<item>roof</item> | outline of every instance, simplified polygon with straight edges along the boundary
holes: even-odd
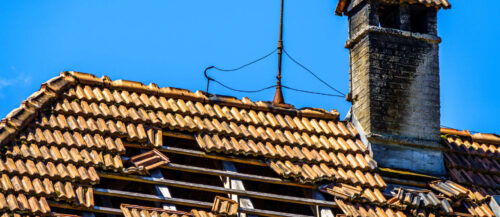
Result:
[[[454,182],[438,180],[426,189],[388,188],[360,135],[351,122],[339,120],[338,112],[312,108],[300,109],[275,107],[269,102],[253,102],[246,98],[241,99],[173,88],[160,88],[155,84],[144,85],[138,82],[121,80],[113,81],[106,76],[99,78],[93,75],[75,72],[64,72],[42,85],[40,90],[32,95],[0,123],[0,143],[3,147],[0,159],[0,210],[10,213],[40,215],[54,215],[54,208],[58,212],[68,212],[72,210],[97,211],[134,216],[144,212],[161,212],[170,215],[209,216],[211,212],[221,214],[220,207],[226,216],[236,210],[254,214],[270,212],[246,207],[235,208],[230,200],[217,196],[214,203],[181,199],[177,200],[140,193],[123,192],[118,189],[103,189],[107,186],[119,187],[118,181],[136,181],[148,184],[161,184],[266,199],[280,200],[292,203],[320,205],[337,208],[348,216],[366,213],[405,216],[415,212],[455,214],[456,210],[464,209],[470,213],[477,213],[477,208],[488,217],[491,211],[486,205],[488,192],[473,188],[470,184],[452,176]],[[229,190],[200,183],[206,180],[191,180],[192,183],[153,177],[153,170],[168,167],[187,172],[197,171],[204,174],[212,174],[303,187],[320,190],[335,199],[325,201],[272,194],[265,192]],[[276,177],[267,177],[208,169],[181,164],[177,153],[186,153],[190,156],[220,160],[230,160],[243,164],[256,164],[267,167]],[[119,207],[104,209],[95,203],[102,203],[102,196],[179,203],[185,206],[197,205],[200,209],[173,212],[167,209],[122,203]],[[190,139],[195,145],[192,150],[185,150],[165,143],[163,136]],[[488,135],[469,136],[471,141],[498,142]],[[448,138],[468,138],[466,134],[457,133]],[[109,185],[109,177],[122,177]],[[288,216],[274,211],[274,216]],[[464,168],[449,166],[450,171],[456,168]],[[489,156],[481,155],[485,160]]]
[[[500,194],[500,164],[498,160],[500,156],[500,136],[493,134],[489,134],[481,133],[471,134],[467,131],[460,131],[443,127],[441,131],[443,135],[443,139],[448,148],[444,154],[445,162],[452,180],[470,187],[472,189],[486,195],[488,194],[493,195]]]
[[[441,8],[447,9],[451,8],[451,4],[446,0],[379,0],[377,1],[392,4],[408,3],[409,4],[423,4],[427,6],[428,7],[432,7],[440,9]],[[350,1],[351,0],[339,0],[339,1],[336,8],[335,13],[340,16],[344,11],[345,7],[347,6]]]

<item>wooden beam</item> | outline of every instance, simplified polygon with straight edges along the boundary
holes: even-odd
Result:
[[[101,201],[101,205],[105,207],[111,207],[113,206],[111,200],[111,198],[109,197],[103,196],[101,195],[100,197]],[[106,217],[115,217],[115,215],[110,214],[106,214]]]
[[[254,159],[243,159],[240,157],[225,156],[221,156],[207,152],[187,149],[178,148],[172,147],[162,146],[159,150],[163,152],[170,153],[182,154],[187,155],[198,157],[206,158],[225,161],[248,164],[252,165],[261,166],[268,166],[266,162],[260,160]]]
[[[200,208],[209,209],[212,207],[212,203],[178,198],[165,198],[155,195],[146,194],[133,192],[129,192],[117,190],[97,188],[94,188],[94,194],[99,195],[104,195],[114,197],[129,198],[127,199],[145,200],[155,202],[171,203],[178,205],[191,206]]]
[[[261,160],[253,159],[244,159],[236,157],[228,156],[222,156],[214,154],[207,152],[189,149],[187,149],[172,147],[163,146],[161,147],[155,147],[159,150],[166,153],[171,153],[191,156],[211,159],[241,163],[253,165],[258,166],[268,166],[266,162]],[[143,145],[124,142],[124,146],[129,147],[143,149],[151,149],[154,147],[143,146]]]
[[[424,188],[428,187],[428,183],[424,182],[412,181],[413,180],[395,178],[393,177],[382,176],[383,180],[389,183],[411,186],[415,187]]]
[[[269,183],[276,184],[292,186],[304,188],[316,189],[317,187],[316,185],[296,183],[288,180],[272,177],[249,174],[240,173],[232,171],[224,171],[199,167],[178,164],[172,163],[168,163],[170,164],[162,166],[162,168],[187,172],[206,174],[207,175],[222,176],[226,177],[252,181]]]
[[[165,136],[177,138],[191,140],[195,140],[195,139],[194,135],[190,134],[183,133],[171,131],[162,131],[162,135]]]
[[[170,198],[172,197],[170,191],[167,186],[161,185],[155,185],[155,187],[157,194],[158,195],[164,198]],[[148,172],[151,174],[151,177],[158,178],[163,178],[163,175],[160,168],[156,168]],[[177,210],[176,206],[172,204],[161,203],[161,207],[164,209],[173,210]],[[154,140],[158,144],[162,144],[162,138],[158,138]],[[145,154],[148,151],[144,149],[140,149],[141,153]],[[128,161],[131,159],[125,159]],[[160,204],[156,204],[157,206]],[[160,133],[161,135],[161,130]]]
[[[330,208],[325,207],[315,206],[316,209],[315,210],[316,216],[321,217],[333,217],[335,216],[333,212]],[[317,190],[312,190],[312,197],[315,199],[321,200],[325,200],[324,195],[323,197],[322,193]]]
[[[234,178],[221,176],[222,180],[223,178],[224,187],[230,189],[245,190],[245,188],[241,179]],[[238,195],[234,194],[229,194],[229,197],[233,200],[237,201],[238,202],[240,207],[245,208],[254,209],[253,203],[252,202],[250,198],[246,197],[242,197]],[[223,169],[226,171],[237,173],[237,170],[233,162],[223,161],[222,164]],[[239,216],[242,217],[247,217],[247,215],[243,213]],[[255,215],[248,215],[248,217],[258,217]]]
[[[304,215],[288,213],[265,210],[257,209],[253,209],[241,208],[240,206],[239,211],[240,212],[245,213],[249,215],[263,216],[272,217],[291,217],[289,216],[298,217],[315,217],[313,216]]]
[[[170,191],[167,186],[161,185],[155,185],[156,190],[158,194],[164,198],[172,198]],[[151,171],[150,170],[151,177],[164,179],[163,178],[163,173],[162,175],[160,168],[159,170],[158,168]],[[162,208],[164,209],[173,210],[177,210],[176,206],[172,204],[162,203]]]
[[[232,189],[226,189],[222,187],[213,186],[201,184],[191,183],[180,181],[139,176],[116,174],[117,173],[99,172],[98,173],[101,178],[106,178],[123,180],[139,182],[143,183],[156,184],[171,186],[181,188],[186,188],[194,190],[206,191],[218,193],[229,194],[236,194],[241,196],[245,196],[255,198],[285,202],[298,204],[311,205],[316,205],[325,207],[329,207],[338,208],[338,205],[334,202],[305,198],[273,194],[260,192],[248,191]]]
[[[48,201],[50,207],[54,207],[58,208],[75,210],[82,211],[97,213],[109,214],[114,215],[123,215],[123,212],[119,209],[107,207],[94,206],[90,208],[83,207],[79,206],[74,206],[69,204],[56,202],[52,201]]]
[[[200,208],[209,209],[212,207],[212,203],[192,200],[176,198],[166,198],[162,199],[161,197],[155,195],[151,195],[139,193],[116,190],[96,188],[93,192],[98,195],[104,195],[108,196],[124,198],[140,200],[145,200],[149,201],[158,202],[170,203],[180,205],[196,207]],[[287,217],[291,216],[298,217],[313,217],[311,216],[294,214],[290,213],[278,212],[266,210],[254,209],[243,208],[239,207],[239,212],[255,215],[261,216],[278,217]]]

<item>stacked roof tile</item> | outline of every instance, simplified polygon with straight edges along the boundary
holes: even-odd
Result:
[[[167,157],[157,150],[153,148],[153,150],[131,157],[129,161],[137,168],[141,171],[149,172],[149,170],[154,169],[158,167],[166,164],[170,162],[170,161]]]
[[[149,207],[140,206],[127,204],[122,204],[120,207],[125,217],[142,217],[146,216],[155,217],[206,217],[229,216],[235,216],[238,209],[238,204],[236,201],[228,199],[223,197],[217,196],[214,200],[211,212],[206,211],[193,209],[189,212],[180,211]]]
[[[361,189],[353,189],[352,187],[340,185],[324,188],[323,191],[336,197],[336,201],[339,206],[346,216],[396,216],[400,217],[407,216],[447,216],[451,215],[458,216],[465,216],[469,215],[476,216],[486,216],[490,217],[495,216],[493,212],[489,207],[487,203],[487,198],[477,193],[474,193],[468,189],[456,183],[449,181],[435,181],[430,183],[431,189],[418,189],[398,188],[393,190],[391,199],[382,201],[377,204],[371,202],[371,204],[365,202],[369,197],[361,194]],[[455,212],[455,209],[467,210],[468,214]]]
[[[212,208],[212,212],[218,215],[223,216],[236,216],[238,211],[238,206],[239,208],[238,202],[235,201],[230,199],[218,196],[216,196],[213,203]]]
[[[181,211],[169,210],[159,208],[147,207],[140,206],[127,204],[122,204],[121,209],[125,217],[141,217],[145,216],[158,217],[217,217],[212,213],[204,211],[193,210],[192,212],[185,212]]]

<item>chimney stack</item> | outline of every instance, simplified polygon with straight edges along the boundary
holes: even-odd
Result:
[[[349,99],[352,103],[351,113],[357,120],[369,139],[373,156],[381,167],[404,170],[433,175],[445,175],[442,152],[440,150],[440,101],[439,78],[439,44],[441,40],[437,35],[437,13],[440,8],[450,8],[449,3],[445,0],[429,0],[422,4],[412,0],[340,0],[336,11],[337,15],[347,15],[349,20],[349,39],[344,46],[350,50],[350,88]]]

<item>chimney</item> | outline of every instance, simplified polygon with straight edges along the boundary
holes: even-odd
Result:
[[[349,48],[350,58],[350,91],[347,99],[352,101],[351,113],[366,134],[370,143],[372,154],[380,167],[396,169],[434,175],[445,175],[442,153],[440,149],[440,101],[439,78],[439,44],[441,40],[437,35],[437,13],[440,8],[450,8],[449,3],[445,0],[427,0],[424,5],[413,0],[340,0],[336,11],[337,15],[348,15],[349,27],[349,38],[344,47]]]

